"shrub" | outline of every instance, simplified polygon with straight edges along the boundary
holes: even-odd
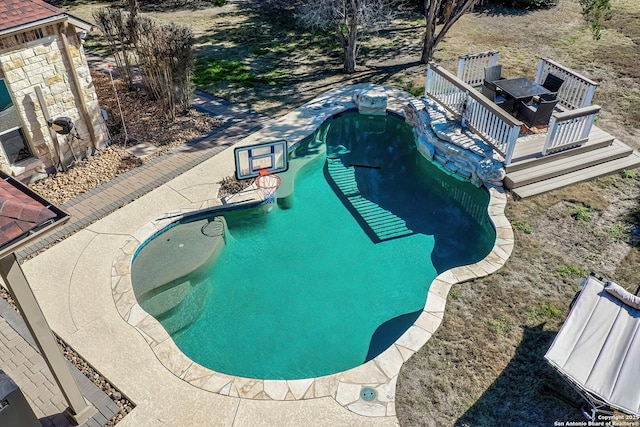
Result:
[[[635,179],[636,177],[636,176],[635,172],[628,170],[625,169],[620,172],[620,176],[624,179]]]
[[[98,26],[108,40],[119,69],[123,73],[132,87],[131,58],[137,59],[144,85],[153,99],[158,101],[166,117],[172,121],[176,118],[176,105],[184,111],[190,107],[192,92],[191,81],[194,59],[194,38],[192,32],[188,27],[173,24],[159,25],[149,18],[131,14],[110,7],[97,10],[94,14]]]
[[[591,214],[588,208],[582,207],[575,209],[571,212],[571,217],[578,221],[583,221],[587,222],[591,220],[592,218]]]
[[[118,68],[130,88],[133,88],[133,82],[132,63],[129,14],[117,8],[109,7],[99,9],[93,12],[93,17],[98,27],[107,40]]]
[[[167,118],[175,120],[175,106],[179,106],[184,111],[188,110],[191,100],[191,86],[190,81],[193,68],[193,49],[194,39],[191,30],[187,27],[174,24],[158,25],[151,19],[144,17],[138,17],[133,30],[136,51],[144,83],[149,90],[155,100],[159,101]]]
[[[556,269],[556,272],[560,278],[567,279],[584,277],[586,274],[586,272],[580,268],[574,265],[562,265]]]
[[[508,335],[511,330],[511,327],[509,323],[506,319],[490,319],[487,323],[488,328],[493,334],[504,336]]]
[[[534,231],[533,230],[532,226],[526,223],[518,221],[514,221],[513,220],[512,225],[514,229],[519,230],[525,233],[526,234],[530,234]]]
[[[240,180],[236,179],[235,175],[231,175],[223,178],[219,183],[221,185],[218,194],[218,198],[222,199],[223,198],[240,192],[249,187],[254,181],[254,179]]]

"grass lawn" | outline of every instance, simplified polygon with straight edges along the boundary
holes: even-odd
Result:
[[[494,275],[454,286],[449,295],[443,324],[425,346],[405,364],[398,380],[396,407],[402,426],[438,426],[553,425],[554,421],[583,421],[577,407],[555,396],[559,393],[578,404],[579,400],[542,358],[564,318],[581,279],[591,270],[634,291],[640,283],[640,169],[595,180],[520,201],[509,200],[506,213],[514,226],[516,243],[514,252],[505,266]],[[419,94],[424,88],[425,65],[418,63],[422,20],[408,12],[396,20],[390,28],[368,37],[362,44],[356,74],[341,75],[341,54],[331,33],[313,34],[297,27],[291,11],[276,11],[259,7],[259,1],[233,0],[224,6],[192,10],[179,8],[149,12],[156,19],[191,25],[196,36],[198,63],[195,83],[200,89],[276,118],[332,87],[363,81],[394,86]],[[604,24],[602,40],[594,41],[582,20],[577,0],[562,0],[551,10],[525,12],[496,7],[481,9],[460,19],[437,51],[434,59],[455,73],[458,55],[494,49],[499,50],[505,76],[534,76],[540,56],[551,58],[600,83],[593,102],[603,107],[597,125],[638,150],[640,143],[640,5],[637,0],[612,0],[613,18]],[[92,10],[108,2],[66,1],[69,11],[90,20]],[[87,48],[101,49],[101,40],[95,35],[87,41]]]

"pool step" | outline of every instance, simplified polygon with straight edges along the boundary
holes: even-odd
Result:
[[[208,292],[208,287],[206,283],[199,283],[194,286],[186,299],[172,310],[168,311],[158,318],[169,334],[173,335],[188,327],[200,318],[201,315],[204,311],[204,307]]]
[[[163,288],[158,288],[159,292],[147,293],[144,298],[139,300],[139,302],[143,309],[153,317],[158,318],[175,309],[187,298],[192,289],[191,282],[187,280],[178,284],[172,283],[171,286],[167,286]]]
[[[140,301],[140,305],[145,311],[158,320],[169,334],[172,335],[188,327],[198,319],[203,312],[209,286],[200,276],[193,280],[188,280],[169,287],[158,293],[151,294],[147,294],[144,300]]]
[[[408,229],[404,220],[389,211],[384,209],[375,203],[365,198],[360,194],[355,175],[355,168],[345,166],[340,159],[335,159],[327,158],[327,170],[333,182],[338,188],[348,203],[351,211],[362,219],[361,224],[366,226],[368,233],[372,239],[378,242],[407,236],[415,234],[412,230]]]

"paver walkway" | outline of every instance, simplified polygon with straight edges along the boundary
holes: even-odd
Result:
[[[52,376],[44,360],[36,350],[36,346],[22,318],[4,299],[0,298],[0,370],[4,371],[20,389],[36,416],[44,427],[64,427],[73,426],[63,413],[68,406]],[[96,408],[99,412],[86,422],[83,426],[102,427],[119,411],[119,407],[102,391],[73,366],[69,364],[72,374],[82,393]]]

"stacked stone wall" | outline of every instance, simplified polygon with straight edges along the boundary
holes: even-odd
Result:
[[[89,125],[93,127],[98,148],[104,147],[107,138],[101,122],[100,109],[80,40],[74,34],[68,37],[68,42],[72,65],[67,63],[62,38],[53,26],[47,33],[51,35],[0,51],[0,67],[7,85],[21,118],[25,135],[29,141],[33,155],[41,161],[48,170],[53,171],[54,165],[55,149],[35,89],[38,85],[41,89],[51,118],[68,117],[72,119],[81,139],[73,142],[74,152],[80,158],[93,151],[93,147],[88,129]],[[86,124],[80,110],[80,97],[76,94],[70,66],[75,67],[91,122]],[[72,157],[64,136],[57,136],[63,152],[67,154],[67,162]],[[9,173],[6,169],[6,159],[0,159],[0,168]]]

